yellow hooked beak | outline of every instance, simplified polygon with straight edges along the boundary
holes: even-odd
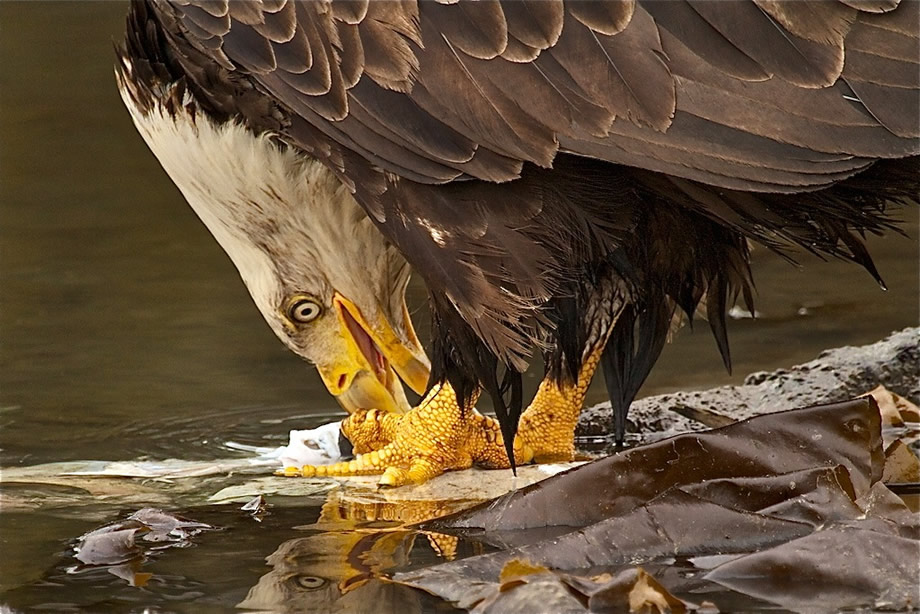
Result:
[[[376,409],[402,413],[410,409],[400,379],[418,394],[424,394],[430,371],[430,365],[413,329],[405,304],[403,310],[408,339],[402,341],[382,313],[373,314],[375,325],[371,325],[355,304],[336,292],[333,298],[333,308],[337,316],[345,349],[342,355],[323,365],[318,365],[318,370],[328,390],[349,413],[362,409]]]

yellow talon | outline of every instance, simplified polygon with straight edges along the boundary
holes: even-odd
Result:
[[[342,432],[352,443],[357,454],[354,460],[326,466],[305,466],[300,469],[285,467],[283,475],[301,475],[305,477],[381,474],[378,487],[393,487],[424,482],[446,471],[467,468],[474,464],[488,468],[505,468],[510,467],[498,422],[471,409],[462,410],[450,385],[444,384],[430,392],[417,407],[405,414],[394,414],[371,410],[355,412],[342,422]],[[522,417],[512,450],[517,463],[570,461],[574,456],[574,431],[588,385],[600,360],[601,348],[587,354],[577,381],[569,385],[560,385],[548,379],[543,381],[536,396]]]
[[[560,385],[548,379],[542,382],[534,399],[526,411],[522,414],[517,435],[514,442],[514,451],[516,462],[523,464],[531,461],[539,463],[570,461],[574,459],[574,432],[587,390],[601,357],[603,345],[588,354],[582,366],[577,380],[574,385]]]
[[[402,485],[405,483],[404,476],[405,471],[393,466],[387,468],[381,476],[378,482],[378,486],[385,487],[394,487]]]
[[[405,414],[389,414],[372,410],[355,412],[342,422],[342,431],[353,444],[357,454],[354,460],[327,466],[303,467],[300,473],[305,476],[340,476],[379,473],[381,477],[378,484],[385,487],[424,482],[448,470],[467,468],[475,463],[490,468],[509,467],[496,420],[485,417],[471,409],[463,410],[450,386],[445,384],[430,392],[418,407]]]

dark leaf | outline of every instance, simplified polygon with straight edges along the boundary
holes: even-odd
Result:
[[[792,610],[819,611],[866,607],[911,608],[916,598],[920,520],[880,480],[883,460],[879,410],[871,396],[851,401],[762,416],[704,433],[683,435],[640,447],[566,472],[475,508],[425,524],[425,529],[461,530],[474,539],[500,546],[500,551],[394,575],[396,581],[425,591],[461,607],[479,612],[539,610],[546,607],[596,611],[676,611],[697,607],[682,599],[705,593],[711,607],[729,611],[775,604]]]

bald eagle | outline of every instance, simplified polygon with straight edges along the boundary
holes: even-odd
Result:
[[[881,281],[860,237],[890,228],[886,205],[916,198],[918,192],[920,15],[915,4],[896,0],[780,1],[770,0],[466,1],[132,0],[116,69],[120,92],[142,137],[235,265],[267,323],[290,349],[316,365],[327,388],[352,414],[342,426],[360,454],[354,461],[326,469],[305,467],[295,473],[382,473],[381,485],[422,481],[451,468],[572,457],[572,432],[588,383],[600,365],[615,409],[617,436],[622,439],[626,410],[661,352],[673,322],[701,313],[707,319],[727,367],[730,363],[725,311],[741,297],[753,311],[749,242],[784,253],[792,246],[857,262]],[[430,364],[417,339],[403,301],[410,267],[428,286],[433,324]],[[523,416],[522,373],[534,352],[542,353],[547,376]],[[492,397],[498,421],[471,409],[481,390]],[[399,380],[424,396],[410,411]]]

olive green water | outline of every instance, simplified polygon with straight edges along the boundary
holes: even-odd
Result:
[[[304,428],[328,421],[338,410],[312,369],[283,348],[261,319],[233,267],[158,166],[131,124],[114,87],[112,41],[120,36],[126,5],[119,2],[30,3],[2,2],[0,12],[0,466],[19,466],[68,460],[162,458],[208,459],[228,456],[226,441],[276,446],[291,428]],[[642,394],[736,382],[748,372],[790,365],[810,359],[825,347],[867,343],[918,321],[918,278],[917,209],[902,214],[908,238],[892,235],[869,243],[890,291],[883,292],[856,266],[803,256],[800,270],[763,251],[755,254],[759,320],[734,320],[730,325],[736,376],[726,376],[706,327],[681,332],[663,356]],[[317,516],[314,506],[272,515],[262,524],[225,519],[235,530],[207,536],[171,560],[155,587],[137,590],[110,574],[67,574],[70,540],[119,514],[102,502],[91,509],[57,507],[52,511],[4,511],[0,516],[0,603],[16,607],[96,603],[99,609],[131,609],[146,603],[184,602],[221,609],[236,604],[266,570],[262,560],[290,536],[290,527]],[[422,332],[426,328],[422,287],[412,287]],[[200,519],[221,524],[223,510],[203,507]],[[588,402],[604,400],[603,386],[594,386]],[[527,379],[536,388],[537,373]]]

